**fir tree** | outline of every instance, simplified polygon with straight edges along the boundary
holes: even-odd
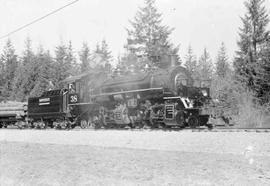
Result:
[[[4,82],[4,63],[0,57],[0,97],[2,95],[2,91]]]
[[[245,15],[241,18],[243,26],[240,29],[239,35],[240,39],[237,44],[238,44],[239,49],[236,53],[236,57],[234,63],[236,74],[239,80],[252,90],[260,91],[260,86],[255,85],[257,80],[262,78],[258,73],[258,68],[259,70],[261,65],[262,65],[258,59],[261,58],[260,53],[262,46],[264,46],[267,39],[269,35],[269,31],[266,30],[269,20],[266,9],[263,5],[264,0],[247,0],[244,4],[247,11]]]
[[[36,72],[37,72],[39,67],[37,63],[36,62],[36,58],[34,52],[32,51],[31,40],[30,38],[27,38],[25,42],[25,50],[23,51],[23,55],[20,62],[20,66],[16,72],[15,78],[13,84],[13,93],[12,97],[17,100],[20,101],[25,101],[29,95],[31,91],[35,85],[35,81],[38,75]]]
[[[113,57],[112,58],[111,51],[109,49],[108,45],[105,39],[103,39],[101,43],[101,47],[100,52],[102,54],[102,58],[104,62],[105,60],[105,63],[109,63],[111,62]]]
[[[185,57],[185,66],[192,76],[194,78],[195,78],[195,74],[197,69],[197,62],[196,57],[193,53],[192,47],[190,46],[189,45],[187,53]]]
[[[3,76],[4,72],[4,65],[1,59],[0,62],[0,102],[4,99],[3,96],[3,91],[4,89],[3,90],[4,78]]]
[[[23,78],[26,78],[25,71],[26,73],[25,67],[23,66],[21,61],[19,61],[18,67],[15,73],[15,76],[12,87],[13,91],[11,95],[12,100],[22,101],[26,101],[25,97],[26,95],[26,90],[25,92],[26,87],[24,86],[26,82]]]
[[[79,57],[81,62],[80,66],[81,72],[87,72],[90,68],[90,56],[91,58],[90,50],[87,44],[88,43],[83,43],[83,45],[81,51],[79,53]]]
[[[0,70],[1,74],[0,81],[0,87],[2,87],[2,90],[1,95],[4,99],[8,99],[10,96],[12,92],[12,85],[14,80],[15,74],[18,64],[17,55],[15,54],[15,50],[10,40],[8,39],[5,46],[4,47],[3,53],[2,53],[0,61]]]
[[[270,39],[269,39],[263,48],[260,53],[260,57],[258,60],[261,65],[258,67],[260,67],[258,70],[258,76],[261,77],[257,79],[256,83],[260,88],[258,92],[258,96],[263,104],[266,104],[268,108],[269,111],[270,109]]]
[[[216,63],[216,73],[219,77],[224,78],[229,71],[230,70],[228,60],[228,56],[227,56],[225,44],[222,41],[220,49],[218,52]]]
[[[62,88],[63,86],[63,84],[61,82],[68,77],[71,76],[70,70],[72,67],[70,59],[68,61],[68,48],[62,43],[61,43],[56,47],[55,54],[55,62],[54,66],[55,66],[54,78],[54,82],[57,88]]]
[[[213,72],[213,68],[212,61],[210,55],[207,50],[206,48],[205,48],[202,55],[199,60],[198,63],[198,69],[197,69],[198,71],[199,79],[203,81],[207,80],[211,80]]]
[[[94,68],[107,71],[108,72],[112,71],[111,70],[111,64],[112,58],[111,51],[110,51],[107,43],[106,40],[102,40],[101,45],[97,44],[95,49],[92,54],[91,63],[92,68]]]
[[[72,42],[70,40],[67,48],[66,64],[69,66],[69,74],[72,75],[76,75],[78,74],[80,70],[78,69],[80,68],[76,60],[76,56],[75,58],[73,49],[72,45]]]
[[[145,59],[147,60],[136,60],[141,64],[134,64],[138,66],[143,66],[147,64],[151,66],[156,66],[160,67],[165,68],[171,65],[168,61],[162,59],[163,56],[170,55],[176,55],[178,60],[177,62],[179,65],[179,56],[177,55],[178,51],[178,47],[174,47],[169,41],[169,37],[173,30],[173,29],[165,25],[162,25],[162,14],[158,12],[155,4],[155,0],[145,0],[145,6],[140,8],[136,14],[134,21],[129,21],[132,27],[131,29],[127,29],[128,35],[127,45],[126,48],[133,53],[139,58]]]
[[[53,73],[52,58],[49,52],[50,51],[45,51],[42,46],[40,46],[36,55],[36,63],[38,64],[38,68],[36,72],[35,86],[33,88],[30,93],[30,96],[40,96],[44,91],[48,90],[48,87],[53,80]]]

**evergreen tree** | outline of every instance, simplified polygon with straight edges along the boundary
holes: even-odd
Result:
[[[95,49],[92,54],[91,63],[92,68],[94,68],[107,71],[108,72],[112,71],[111,70],[111,64],[112,58],[111,51],[110,51],[107,43],[106,40],[102,40],[101,45],[97,44]]]
[[[76,60],[76,56],[75,58],[73,49],[72,45],[72,43],[70,40],[67,48],[66,64],[69,66],[69,74],[72,75],[77,75],[79,73],[80,69],[80,68]]]
[[[216,65],[216,73],[219,77],[224,78],[229,71],[230,70],[228,60],[228,56],[227,56],[225,44],[222,41],[220,49],[217,56]]]
[[[8,99],[10,96],[12,92],[12,85],[14,80],[15,74],[18,64],[17,55],[15,54],[15,50],[10,40],[8,39],[5,46],[4,47],[3,53],[2,53],[0,61],[0,70],[1,74],[0,81],[0,87],[2,87],[1,97],[5,98],[3,99]]]
[[[239,49],[236,53],[236,57],[234,63],[236,74],[239,80],[252,90],[259,92],[261,87],[256,84],[262,78],[258,72],[262,64],[258,59],[261,58],[261,52],[262,46],[264,46],[269,35],[269,31],[267,31],[267,24],[269,23],[269,19],[267,13],[266,8],[263,6],[264,0],[247,0],[244,4],[247,11],[245,15],[241,18],[243,26],[240,29],[239,35],[240,39],[237,44],[238,44]]]
[[[4,78],[3,76],[4,72],[4,65],[1,59],[0,62],[0,102],[4,99],[3,96],[3,91],[4,89],[3,90]]]
[[[198,71],[199,79],[203,81],[207,80],[211,80],[213,72],[213,68],[212,61],[210,55],[207,50],[206,48],[205,48],[202,55],[199,60],[198,63],[198,69],[197,69]]]
[[[109,49],[108,45],[105,39],[103,39],[101,43],[101,48],[100,53],[102,54],[102,58],[104,62],[105,60],[105,63],[109,63],[111,62],[113,57],[112,58],[111,51]]]
[[[177,63],[180,64],[180,59],[178,55],[178,47],[174,47],[169,41],[169,37],[173,30],[167,26],[162,24],[162,14],[158,12],[155,4],[155,0],[145,0],[145,6],[140,8],[136,14],[134,21],[129,21],[132,27],[131,29],[127,29],[128,35],[127,45],[126,48],[133,53],[138,57],[143,57],[140,59],[147,59],[145,60],[137,60],[139,64],[134,64],[137,66],[143,66],[147,64],[151,66],[156,66],[160,67],[165,68],[171,65],[169,61],[163,60],[162,56],[171,55],[176,55],[178,60]]]
[[[20,66],[16,72],[15,78],[13,84],[13,93],[12,97],[17,100],[20,101],[25,101],[30,94],[31,90],[33,89],[35,85],[35,81],[38,75],[36,72],[37,72],[39,67],[37,63],[36,62],[36,58],[34,52],[32,51],[31,40],[30,38],[27,38],[25,44],[25,50],[23,51],[23,55],[20,62]]]
[[[65,45],[62,43],[61,43],[56,47],[55,54],[55,62],[54,67],[55,65],[54,80],[55,86],[58,88],[62,88],[63,86],[61,82],[62,81],[71,75],[70,73],[71,65],[71,61],[67,59],[68,54],[66,45]]]
[[[19,61],[18,67],[15,73],[15,76],[12,87],[13,91],[11,95],[12,100],[22,101],[26,101],[25,97],[26,95],[25,89],[26,89],[24,85],[26,83],[25,79],[21,79],[24,78],[26,78],[25,71],[26,73],[25,66],[22,65],[22,61]]]
[[[79,53],[79,57],[81,62],[80,66],[81,72],[87,72],[90,68],[90,56],[91,58],[90,50],[87,44],[88,43],[83,43],[83,45],[81,51]]]
[[[105,66],[104,67],[106,72],[111,72],[112,68],[111,61],[112,63],[113,58],[110,50],[109,49],[108,45],[105,39],[103,39],[101,43],[101,47],[102,61],[106,62],[105,63]]]
[[[50,51],[45,51],[42,46],[40,46],[37,53],[36,58],[36,62],[38,66],[38,68],[36,72],[35,71],[36,75],[35,84],[33,88],[30,93],[30,96],[40,96],[44,91],[48,90],[48,88],[50,84],[53,80],[53,60],[49,52]]]
[[[4,81],[4,63],[0,57],[0,96],[2,96],[2,92]]]
[[[193,53],[192,47],[190,46],[189,45],[187,53],[185,57],[185,66],[192,76],[194,79],[195,77],[195,76],[197,68],[197,62],[196,57]]]
[[[261,51],[260,54],[261,57],[258,60],[261,65],[258,67],[260,67],[258,70],[258,76],[261,78],[258,78],[256,83],[260,88],[258,92],[258,97],[260,98],[261,102],[267,105],[269,110],[270,110],[270,39],[269,39]]]

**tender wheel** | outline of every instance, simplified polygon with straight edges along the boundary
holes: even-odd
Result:
[[[85,120],[81,120],[80,122],[80,126],[83,130],[84,129],[88,127],[88,122]]]
[[[199,127],[199,121],[197,117],[195,116],[190,116],[188,120],[188,124],[190,128],[194,128]]]
[[[47,127],[53,128],[53,122],[51,121],[49,121],[46,123]]]
[[[214,126],[211,124],[209,124],[205,125],[209,128],[207,129],[213,129]]]

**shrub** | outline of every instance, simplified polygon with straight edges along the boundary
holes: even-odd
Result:
[[[261,105],[253,92],[249,90],[241,84],[234,79],[233,74],[228,74],[225,78],[215,77],[212,83],[211,88],[211,93],[213,100],[218,100],[212,107],[213,112],[218,113],[219,117],[231,118],[230,124],[231,123],[238,127],[249,127],[253,128],[260,127],[270,127],[270,120],[269,105]]]

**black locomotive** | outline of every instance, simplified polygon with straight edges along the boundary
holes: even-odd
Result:
[[[209,100],[209,88],[201,86],[201,82],[195,82],[185,68],[178,66],[174,66],[167,69],[148,69],[137,71],[131,69],[124,72],[117,71],[112,74],[107,73],[103,71],[99,72],[95,71],[68,78],[63,81],[65,88],[58,90],[52,90],[44,92],[40,97],[33,97],[28,99],[28,111],[23,124],[33,127],[44,128],[48,127],[63,128],[73,128],[77,126],[84,128],[90,127],[99,128],[120,128],[128,126],[132,128],[151,127],[151,128],[172,127],[189,127],[194,128],[203,125],[210,126],[208,122],[209,115],[204,108],[205,103]],[[200,86],[193,86],[196,84]]]

